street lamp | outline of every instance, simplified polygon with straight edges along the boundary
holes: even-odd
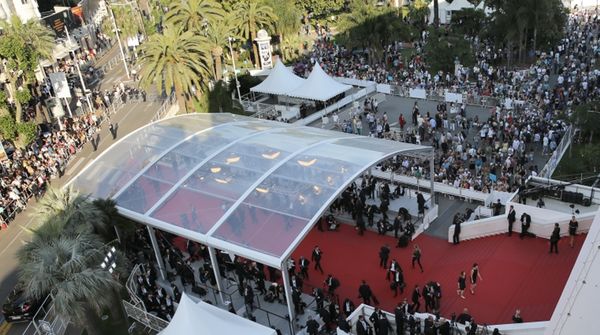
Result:
[[[232,37],[228,37],[229,46],[232,60],[233,70],[236,84],[236,88],[239,102],[242,107],[243,108],[241,96],[240,91],[240,84],[238,80],[235,62],[232,45],[232,41],[236,40]]]
[[[131,79],[129,70],[123,49],[118,29],[112,8],[112,6],[107,0],[106,3],[109,6],[108,11],[110,14],[113,25],[117,39],[120,51],[125,69],[126,74],[128,79]]]
[[[82,75],[79,63],[76,56],[75,58],[75,65],[77,69],[82,89],[82,92],[85,98],[91,112],[93,112],[93,106],[87,93],[87,88]],[[67,38],[66,46],[70,56],[72,51],[71,44],[71,38],[66,21],[64,27]],[[57,12],[47,16],[40,18],[40,20],[62,13],[63,13],[63,17],[67,17],[65,12],[71,9],[68,7],[64,7]],[[68,103],[67,105],[68,109],[70,110]],[[42,67],[42,69],[42,75],[44,72]]]

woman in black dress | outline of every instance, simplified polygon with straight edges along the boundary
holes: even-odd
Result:
[[[477,281],[478,279],[483,280],[479,270],[478,265],[477,263],[474,263],[472,268],[471,271],[470,279],[471,281],[471,286],[470,288],[471,294],[475,294],[475,289],[477,285]]]
[[[578,223],[575,218],[575,216],[572,216],[572,218],[569,223],[568,229],[570,241],[569,243],[571,248],[575,247],[574,246],[574,239],[577,232],[578,227]]]
[[[458,279],[458,286],[457,295],[458,295],[463,299],[465,299],[464,295],[464,291],[466,288],[466,275],[465,271],[462,271]]]

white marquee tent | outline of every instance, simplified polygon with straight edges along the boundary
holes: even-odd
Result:
[[[455,0],[444,9],[449,12],[463,10],[461,9],[475,8],[475,6],[468,1],[466,0]]]
[[[352,86],[343,84],[328,76],[317,62],[313,68],[312,72],[303,84],[290,92],[285,94],[291,97],[317,101],[326,101],[352,88]]]
[[[260,335],[276,335],[275,330],[241,317],[219,308],[201,301],[196,303],[184,293],[174,316],[169,325],[158,335],[171,335],[194,334],[200,335],[229,334]]]
[[[279,95],[284,95],[302,85],[306,80],[294,74],[280,61],[275,64],[275,66],[268,76],[263,82],[256,86],[251,88],[250,91],[260,93]]]

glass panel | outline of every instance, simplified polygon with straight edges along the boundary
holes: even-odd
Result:
[[[279,257],[296,238],[298,234],[328,202],[332,197],[342,190],[352,177],[373,163],[384,157],[385,153],[369,150],[346,139],[342,139],[312,147],[288,160],[261,183],[224,222],[214,233],[214,237]],[[263,232],[272,238],[261,238],[257,232]]]
[[[142,214],[146,212],[158,199],[174,185],[172,184],[158,179],[142,176],[133,183],[121,194],[115,199],[119,206]]]
[[[232,214],[215,232],[213,236],[220,239],[266,254],[278,257],[290,246],[292,242],[300,233],[307,223],[307,220],[286,215],[282,213],[277,213],[263,208],[242,204]]]
[[[234,202],[232,199],[218,198],[198,190],[185,187],[181,187],[151,215],[152,217],[177,226],[199,233],[206,233]]]

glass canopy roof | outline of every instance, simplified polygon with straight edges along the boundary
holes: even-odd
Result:
[[[277,267],[295,248],[332,200],[364,171],[385,158],[404,152],[427,150],[432,148],[307,127],[303,127],[229,114],[187,114],[150,124],[126,136],[106,151],[80,173],[71,183],[74,188],[94,198],[114,198],[122,214],[136,220],[199,242]]]

